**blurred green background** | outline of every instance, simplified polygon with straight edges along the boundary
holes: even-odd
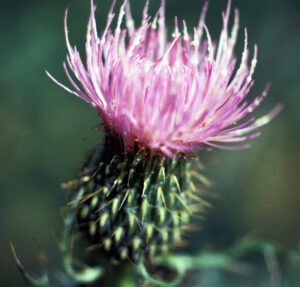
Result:
[[[0,119],[1,128],[0,145],[0,270],[1,286],[25,286],[9,251],[9,241],[13,242],[18,254],[27,269],[39,271],[38,253],[45,252],[49,259],[49,265],[56,263],[59,255],[54,233],[60,233],[62,226],[61,208],[66,204],[67,196],[59,184],[73,178],[80,166],[85,154],[99,141],[100,135],[94,128],[99,122],[95,111],[86,104],[62,90],[46,77],[44,70],[48,70],[60,80],[67,84],[62,68],[66,52],[63,29],[63,15],[66,7],[70,7],[69,24],[71,42],[83,49],[87,20],[89,13],[89,0],[0,0]],[[191,251],[206,245],[214,251],[229,246],[238,238],[251,234],[280,242],[294,248],[300,239],[300,170],[299,159],[300,136],[299,132],[300,116],[300,0],[233,0],[233,6],[239,8],[241,16],[241,27],[248,27],[250,45],[259,44],[259,64],[255,75],[256,83],[251,92],[252,99],[261,92],[266,82],[272,82],[271,92],[256,115],[262,115],[281,101],[285,107],[278,117],[262,130],[264,135],[252,142],[252,149],[240,152],[220,151],[200,152],[199,155],[206,167],[205,174],[214,182],[210,192],[219,196],[209,199],[215,206],[209,210],[201,230],[191,237]],[[170,26],[175,15],[187,20],[189,27],[196,25],[203,2],[194,0],[167,0],[167,21]],[[227,0],[210,0],[207,24],[215,40],[218,36],[221,28],[221,11],[226,9]],[[106,0],[95,0],[98,7],[96,12],[99,32],[103,29],[110,1]],[[134,17],[139,20],[144,2],[140,0],[130,0]],[[243,36],[241,28],[236,54],[240,59]],[[159,5],[159,0],[152,0],[151,7],[152,15]],[[246,279],[240,279],[236,286],[246,286]],[[255,284],[250,286],[268,286],[256,279]],[[202,286],[216,286],[211,282],[207,282]]]

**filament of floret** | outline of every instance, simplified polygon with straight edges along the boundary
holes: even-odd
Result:
[[[146,147],[169,156],[182,152],[190,152],[206,145],[219,148],[234,149],[243,149],[249,145],[233,146],[224,146],[216,143],[238,143],[253,139],[261,134],[255,130],[268,123],[283,107],[279,105],[269,113],[261,118],[241,121],[255,110],[266,96],[269,89],[268,84],[262,94],[249,104],[245,101],[254,83],[253,77],[257,63],[257,45],[254,45],[253,59],[249,60],[248,35],[245,28],[244,47],[239,66],[236,70],[236,59],[233,53],[237,38],[239,25],[239,12],[235,9],[234,24],[229,32],[229,20],[232,0],[228,1],[226,12],[222,12],[223,26],[218,44],[212,40],[209,30],[205,24],[208,2],[204,3],[198,24],[193,30],[193,35],[189,35],[187,23],[182,20],[182,33],[176,16],[171,41],[167,43],[167,31],[165,21],[165,0],[161,0],[161,5],[153,19],[148,14],[150,0],[146,1],[140,27],[136,27],[132,18],[129,1],[123,0],[116,22],[116,27],[113,32],[111,26],[113,21],[116,1],[114,0],[109,11],[106,25],[100,39],[97,32],[94,1],[91,0],[91,14],[88,22],[86,42],[86,65],[84,65],[78,50],[70,45],[67,24],[67,10],[65,14],[65,34],[68,53],[66,62],[63,67],[72,88],[65,86],[47,72],[50,78],[61,87],[92,105],[103,119],[105,125],[122,138],[126,149],[133,147],[137,141],[141,147]],[[126,29],[121,27],[125,17]],[[72,72],[76,79],[72,78],[70,71]]]

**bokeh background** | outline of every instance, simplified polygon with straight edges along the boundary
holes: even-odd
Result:
[[[67,194],[59,187],[61,183],[73,178],[80,166],[85,154],[99,141],[101,134],[93,129],[100,123],[95,111],[86,104],[62,90],[47,78],[44,71],[48,70],[66,84],[62,68],[66,52],[63,29],[63,15],[66,7],[70,7],[69,24],[71,42],[83,49],[89,6],[89,0],[0,0],[0,123],[1,127],[0,146],[0,286],[26,286],[17,270],[9,249],[9,241],[13,242],[18,254],[27,269],[40,272],[38,254],[46,252],[50,264],[55,265],[59,257],[55,233],[59,234],[62,228],[61,208],[66,204]],[[241,27],[248,27],[250,47],[257,43],[259,47],[259,62],[255,76],[256,82],[251,94],[252,99],[261,92],[266,82],[272,82],[271,92],[256,114],[262,115],[281,101],[286,108],[268,126],[263,128],[263,135],[253,141],[251,150],[239,152],[213,150],[199,153],[200,158],[206,167],[204,173],[214,182],[210,192],[217,195],[207,199],[215,205],[208,213],[200,231],[191,237],[190,250],[209,246],[213,251],[228,247],[237,239],[250,234],[279,242],[295,249],[300,239],[300,169],[299,160],[300,136],[299,132],[300,116],[300,0],[233,0],[233,6],[239,8],[241,17]],[[175,15],[187,20],[189,27],[196,25],[203,2],[194,0],[167,0],[167,24],[172,24]],[[221,27],[221,11],[226,9],[227,0],[210,0],[207,23],[214,39],[218,37]],[[99,31],[103,28],[111,0],[95,0],[98,8],[96,13]],[[254,275],[255,279],[239,277],[228,286],[269,286],[263,278]],[[134,17],[139,21],[144,1],[140,0],[130,0]],[[211,280],[202,280],[202,286],[226,286],[212,283],[220,278],[211,272]],[[243,40],[242,28],[235,53],[240,57]],[[287,279],[283,286],[300,286],[296,275],[292,280]],[[159,0],[152,0],[151,7],[152,14],[159,7]]]

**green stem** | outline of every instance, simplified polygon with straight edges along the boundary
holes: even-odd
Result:
[[[82,196],[84,192],[84,188],[81,188],[72,200],[72,203],[70,208],[65,216],[64,223],[64,231],[60,245],[60,249],[62,254],[63,260],[63,265],[66,272],[76,283],[81,284],[88,284],[93,282],[100,278],[103,274],[103,268],[99,266],[95,267],[87,267],[80,272],[75,271],[73,267],[72,260],[72,256],[70,248],[70,243],[72,235],[72,231],[75,220],[75,214],[74,209],[77,207],[79,200]]]

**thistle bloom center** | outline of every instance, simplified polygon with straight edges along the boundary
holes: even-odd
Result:
[[[207,2],[203,8],[198,26],[189,33],[185,20],[181,25],[175,17],[175,26],[169,43],[167,39],[167,30],[165,24],[165,0],[161,0],[161,7],[153,18],[148,16],[149,0],[146,3],[140,27],[136,28],[130,12],[129,2],[125,0],[120,9],[115,30],[111,30],[111,24],[115,16],[114,12],[115,0],[108,15],[108,20],[101,37],[98,36],[95,19],[95,5],[91,0],[91,13],[88,24],[86,43],[86,64],[84,64],[77,49],[72,47],[68,39],[67,20],[67,10],[65,16],[65,32],[68,51],[67,63],[62,64],[72,88],[68,88],[49,75],[57,84],[85,101],[95,108],[107,127],[122,138],[125,148],[130,150],[137,142],[140,147],[145,147],[171,157],[178,152],[190,152],[205,146],[229,149],[237,149],[248,148],[247,144],[229,146],[225,143],[240,143],[259,136],[257,129],[266,124],[282,109],[281,105],[277,105],[271,112],[258,119],[248,117],[264,99],[269,89],[268,84],[262,94],[249,104],[245,100],[254,82],[253,76],[257,61],[257,46],[254,47],[251,60],[248,47],[247,32],[245,28],[245,43],[243,53],[238,65],[234,53],[234,49],[238,32],[239,15],[236,9],[233,27],[229,29],[229,21],[231,1],[228,2],[227,10],[223,15],[223,26],[218,43],[213,42],[205,23]],[[74,75],[76,80],[70,75],[69,69]],[[123,21],[127,25],[122,28]]]

